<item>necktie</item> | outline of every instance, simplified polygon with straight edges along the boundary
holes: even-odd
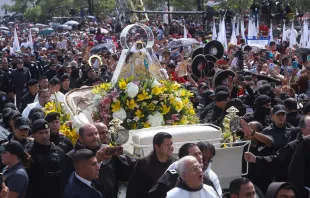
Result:
[[[91,182],[91,187],[96,190],[97,190],[94,184],[92,183]]]

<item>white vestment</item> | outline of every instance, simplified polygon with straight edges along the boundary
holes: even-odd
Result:
[[[27,105],[27,106],[22,113],[22,116],[26,118],[28,118],[28,116],[31,110],[32,109],[37,107],[38,108],[44,108],[38,103],[40,102],[33,102],[35,103],[31,103]]]
[[[51,94],[51,100],[52,100],[65,103],[65,98],[64,94],[60,92],[56,92],[56,93]],[[37,94],[34,100],[34,102],[38,102],[38,94]]]
[[[182,189],[178,187],[176,187],[171,190],[167,193],[167,197],[165,198],[218,198],[218,197],[216,193],[212,187],[204,184],[202,189],[198,191],[189,191]]]
[[[211,162],[208,167],[204,172],[203,174],[206,176],[208,176],[212,182],[219,196],[222,196],[222,191],[218,177],[215,172],[211,170]],[[177,166],[177,162],[179,161],[177,161],[173,163],[168,167],[167,171],[171,170],[175,170]]]

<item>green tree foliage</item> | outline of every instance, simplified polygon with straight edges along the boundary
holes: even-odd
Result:
[[[41,12],[41,8],[40,6],[36,6],[32,8],[27,8],[23,15],[25,19],[29,20],[27,21],[35,22],[35,23],[39,21],[39,17],[43,14]]]

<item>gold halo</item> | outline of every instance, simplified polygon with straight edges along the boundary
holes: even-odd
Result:
[[[100,56],[96,55],[92,55],[88,60],[88,63],[91,68],[92,66],[91,59],[95,58],[99,59],[100,63],[99,67],[98,67],[99,69],[102,65],[102,60]]]

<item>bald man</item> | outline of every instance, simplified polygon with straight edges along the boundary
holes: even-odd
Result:
[[[97,122],[99,123],[95,123],[95,127],[97,128],[100,138],[100,142],[103,144],[109,144],[111,140],[110,134],[108,130],[108,127],[104,124],[101,122]]]

